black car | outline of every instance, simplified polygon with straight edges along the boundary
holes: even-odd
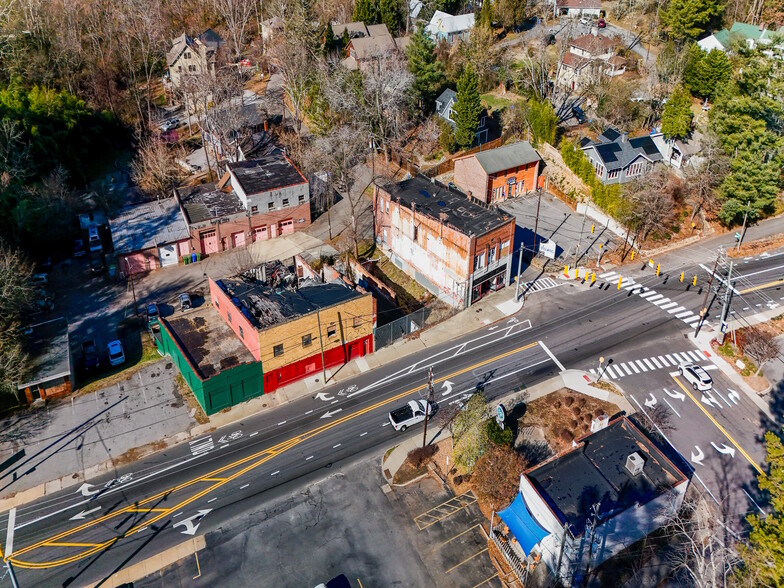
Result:
[[[99,358],[96,346],[94,340],[90,340],[83,343],[82,347],[83,355],[83,366],[86,371],[89,370],[96,369],[99,365]]]
[[[105,267],[104,256],[102,252],[90,252],[90,269],[91,273],[96,274],[102,273]]]
[[[583,110],[579,106],[575,106],[571,109],[574,116],[580,124],[586,123],[588,119]]]

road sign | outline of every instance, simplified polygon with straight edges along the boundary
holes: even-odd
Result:
[[[539,253],[550,259],[555,259],[556,255],[556,250],[557,246],[556,242],[550,240],[539,242]]]
[[[504,424],[506,417],[506,411],[505,407],[501,404],[499,404],[496,409],[496,418],[497,422],[502,429],[504,428]]]

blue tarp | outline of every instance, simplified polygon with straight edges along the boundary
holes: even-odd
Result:
[[[548,531],[544,529],[537,523],[528,510],[523,499],[522,494],[518,492],[518,495],[510,506],[504,510],[498,513],[501,518],[522,547],[525,554],[529,555],[533,547],[537,545],[540,541],[549,535]]]

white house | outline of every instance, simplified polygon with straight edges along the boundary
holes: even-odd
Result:
[[[603,73],[609,76],[620,75],[625,72],[625,62],[622,58],[614,56],[614,40],[597,33],[578,36],[570,41],[569,50],[564,56],[556,78],[560,85],[576,91],[581,90],[595,81],[597,76]]]
[[[557,14],[573,18],[588,17],[599,18],[601,11],[601,4],[600,0],[553,0],[555,4],[555,9]]]
[[[475,22],[475,17],[473,13],[454,16],[444,12],[436,10],[426,28],[427,32],[432,39],[437,42],[442,39],[451,44],[456,40],[463,40],[467,41],[474,26]]]

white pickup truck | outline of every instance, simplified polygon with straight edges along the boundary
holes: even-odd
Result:
[[[400,431],[404,431],[409,427],[424,421],[426,410],[429,419],[433,413],[433,405],[424,400],[412,400],[405,405],[389,413],[389,420],[395,430]]]

